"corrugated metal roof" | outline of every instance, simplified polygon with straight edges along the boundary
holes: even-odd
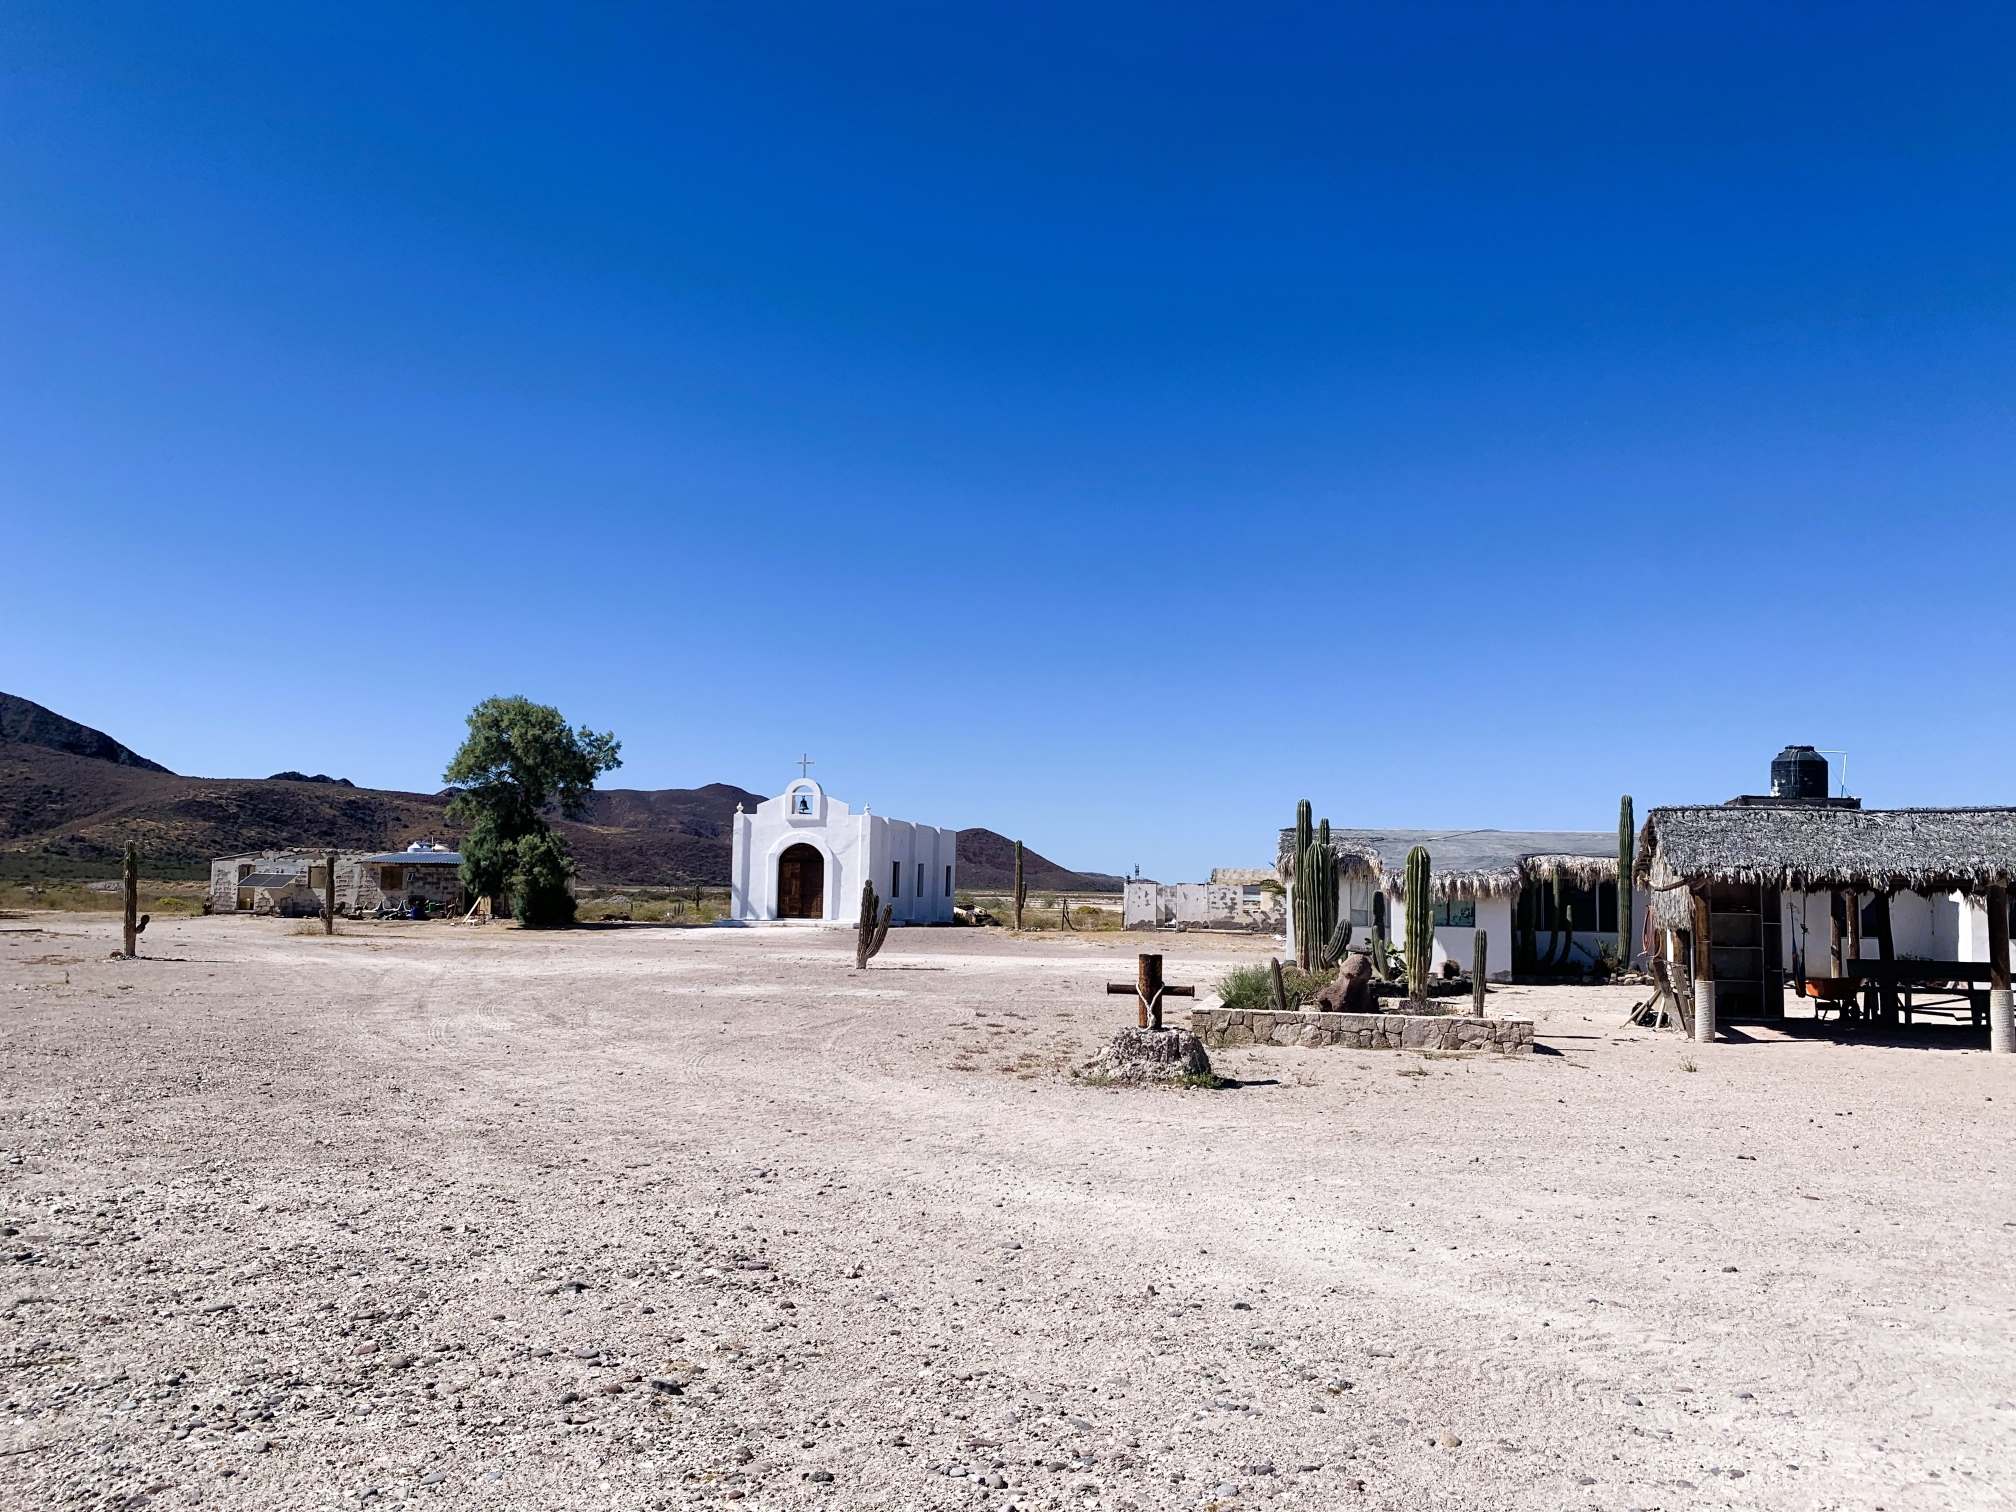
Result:
[[[460,866],[462,859],[459,853],[435,851],[405,851],[365,857],[360,864],[373,865],[417,865],[422,866],[441,865]]]

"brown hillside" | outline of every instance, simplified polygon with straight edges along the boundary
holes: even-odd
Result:
[[[291,773],[263,780],[178,777],[108,737],[22,699],[0,694],[7,734],[0,737],[0,876],[101,877],[115,873],[126,842],[139,841],[147,876],[206,877],[212,858],[269,848],[399,849],[418,839],[454,843],[462,832],[446,818],[449,793],[422,794],[373,790]],[[584,821],[556,823],[570,841],[583,882],[662,886],[729,882],[732,818],[738,804],[752,811],[763,795],[718,782],[695,790],[598,790]],[[959,886],[984,890],[1013,886],[1013,842],[989,829],[958,832]],[[1072,871],[1025,850],[1025,878],[1031,889],[1118,892],[1122,877]]]
[[[0,691],[0,741],[17,742],[167,775],[169,769],[141,756],[104,733],[73,721],[29,700]]]
[[[0,741],[0,872],[15,875],[111,875],[128,839],[138,840],[150,876],[206,876],[211,858],[269,847],[401,848],[417,839],[457,840],[460,831],[446,820],[447,795],[390,792],[313,782],[178,777],[11,741]],[[718,783],[698,790],[598,792],[587,823],[558,822],[575,851],[583,881],[670,885],[692,882],[727,883],[730,853],[728,822],[738,801],[753,807],[758,795]]]
[[[965,890],[1011,889],[1015,878],[1013,841],[990,830],[975,827],[957,832],[958,886]],[[1083,892],[1122,892],[1125,878],[1113,875],[1070,871],[1024,846],[1024,881],[1029,889]]]

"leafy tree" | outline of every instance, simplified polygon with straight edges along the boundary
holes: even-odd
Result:
[[[554,809],[569,820],[583,817],[596,777],[620,765],[620,745],[613,735],[569,729],[558,710],[517,697],[485,699],[468,715],[469,734],[445,773],[445,781],[461,790],[448,808],[449,818],[471,825],[462,847],[462,883],[473,893],[495,900],[508,893],[519,922],[536,928],[571,923],[575,905],[565,887],[574,867],[564,838],[550,831],[545,815]]]

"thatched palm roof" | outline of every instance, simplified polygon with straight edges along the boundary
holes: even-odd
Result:
[[[1808,891],[1843,887],[1867,892],[1980,893],[1991,883],[2007,884],[2016,874],[2016,808],[1858,810],[1841,808],[1701,806],[1652,809],[1640,834],[1635,875],[1658,888],[1677,882],[1727,882]]]
[[[1436,831],[1332,830],[1332,846],[1338,856],[1341,881],[1371,881],[1396,898],[1403,894],[1406,855],[1417,843],[1430,851],[1433,894],[1438,899],[1512,896],[1524,882],[1550,879],[1556,870],[1577,886],[1591,887],[1617,876],[1616,835],[1597,832],[1525,832],[1486,830]],[[1292,880],[1295,831],[1291,828],[1281,831],[1276,870],[1284,884]]]

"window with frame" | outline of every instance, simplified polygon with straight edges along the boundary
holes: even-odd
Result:
[[[1435,902],[1432,907],[1431,918],[1433,925],[1455,928],[1474,928],[1476,924],[1476,906],[1474,900],[1455,899]]]

